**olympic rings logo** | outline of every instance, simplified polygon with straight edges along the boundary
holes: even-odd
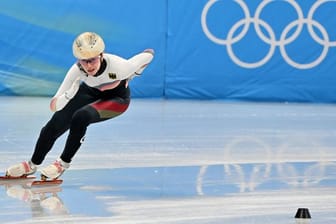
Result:
[[[289,3],[295,10],[297,15],[297,19],[289,23],[281,32],[280,39],[276,39],[275,33],[271,26],[265,21],[260,18],[261,13],[265,6],[276,0],[264,0],[258,5],[253,17],[252,18],[248,7],[243,0],[234,0],[234,2],[238,3],[243,11],[245,18],[238,21],[231,27],[225,40],[214,35],[210,30],[207,23],[207,18],[210,8],[214,6],[214,4],[221,0],[209,0],[204,7],[201,16],[201,23],[203,31],[208,38],[215,43],[221,45],[225,45],[229,56],[234,63],[245,68],[256,68],[264,65],[271,59],[274,54],[276,47],[279,47],[282,58],[290,65],[299,69],[309,69],[318,65],[326,58],[329,48],[336,46],[336,41],[330,41],[328,32],[326,30],[318,21],[314,20],[314,15],[317,9],[323,4],[327,2],[336,2],[336,0],[317,0],[311,7],[306,18],[304,16],[302,10],[298,3],[294,0],[285,0],[284,2]],[[260,60],[252,63],[243,61],[234,53],[232,46],[243,38],[249,30],[251,24],[253,24],[258,37],[264,42],[269,45],[268,53]],[[300,63],[293,60],[288,54],[285,46],[295,41],[302,31],[304,25],[307,25],[308,31],[312,39],[323,47],[320,55],[313,61],[306,63]],[[320,32],[322,37],[319,36],[314,30],[315,27]],[[236,36],[235,34],[240,27],[242,27],[241,31]],[[268,35],[263,34],[262,27],[264,31],[266,31]],[[296,29],[289,35],[291,30],[296,27]]]

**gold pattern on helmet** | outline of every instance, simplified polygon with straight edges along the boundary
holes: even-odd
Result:
[[[105,46],[103,39],[97,34],[93,32],[85,32],[76,37],[76,38],[73,43],[73,55],[78,59],[87,59],[95,57],[104,52]]]

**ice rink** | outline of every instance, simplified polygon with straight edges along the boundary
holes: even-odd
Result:
[[[128,111],[121,116],[106,122],[91,125],[87,132],[85,141],[75,158],[70,169],[62,176],[63,184],[57,187],[31,189],[28,182],[2,181],[0,193],[0,223],[26,224],[31,223],[102,223],[125,224],[221,224],[225,223],[240,224],[252,223],[289,224],[293,223],[336,224],[336,105],[322,104],[260,103],[213,101],[145,99],[134,99]],[[49,98],[27,97],[0,97],[0,144],[1,172],[10,165],[30,158],[36,140],[41,128],[48,120],[51,115],[49,108]],[[66,136],[59,139],[43,165],[47,165],[60,155]],[[301,220],[293,218],[298,208],[309,208],[312,219]]]

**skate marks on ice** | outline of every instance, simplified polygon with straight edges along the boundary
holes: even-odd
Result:
[[[248,164],[244,163],[228,164],[219,164],[199,166],[155,167],[141,167],[110,169],[82,170],[70,170],[64,174],[64,183],[60,186],[42,190],[28,189],[22,184],[4,187],[7,197],[1,197],[1,204],[5,206],[0,216],[5,216],[9,222],[22,223],[43,223],[47,217],[49,221],[84,223],[172,223],[178,224],[222,223],[294,223],[293,216],[297,208],[302,206],[309,207],[315,223],[334,223],[334,210],[336,206],[336,197],[333,193],[336,186],[336,163],[326,163],[312,162],[294,163],[262,163]],[[11,217],[11,210],[13,206],[21,208],[19,212],[20,216]],[[18,201],[25,201],[25,207]]]
[[[96,221],[116,223],[173,223],[178,224],[185,223],[189,224],[212,223],[235,223],[239,224],[246,223],[294,223],[293,216],[298,207],[307,206],[314,215],[314,223],[334,223],[334,210],[336,206],[336,197],[332,193],[336,186],[335,163],[304,162],[290,163],[249,163],[219,164],[200,166],[143,167],[126,168],[103,170],[94,170],[78,171],[71,173],[77,178],[81,180],[84,184],[78,187],[82,191],[94,193],[97,199],[111,215],[107,217],[96,218]],[[89,220],[86,217],[78,217],[77,221]]]
[[[70,169],[62,176],[64,183],[60,186],[60,191],[35,193],[23,185],[0,186],[0,219],[5,223],[44,223],[48,222],[69,223],[138,223],[201,224],[238,223],[294,223],[294,215],[298,207],[308,207],[315,224],[328,224],[335,223],[336,200],[335,191],[336,131],[335,133],[336,107],[330,105],[227,103],[219,102],[181,101],[157,101],[133,100],[133,105],[126,114],[112,121],[91,126],[87,134],[87,138]],[[8,165],[28,158],[39,130],[50,115],[48,109],[49,99],[25,98],[6,98],[1,107],[3,120],[0,131],[5,138],[0,138],[0,156],[8,164],[0,164],[0,170],[4,170]],[[59,139],[45,164],[54,160],[64,145],[64,139]],[[26,113],[31,119],[19,118]],[[23,121],[27,124],[22,128]],[[35,103],[34,108],[29,103]]]

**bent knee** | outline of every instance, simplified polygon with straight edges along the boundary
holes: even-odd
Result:
[[[86,127],[91,123],[92,123],[97,115],[96,116],[96,112],[88,110],[89,109],[81,109],[83,110],[78,110],[73,116],[71,122],[71,128],[72,126],[81,127]]]

